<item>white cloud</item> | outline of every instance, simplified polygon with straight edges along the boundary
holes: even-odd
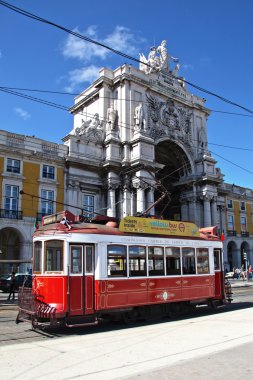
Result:
[[[138,39],[132,34],[128,28],[121,26],[116,26],[113,32],[107,36],[103,40],[98,38],[97,26],[90,26],[85,32],[81,32],[76,28],[74,31],[89,38],[99,42],[112,48],[116,50],[119,50],[128,54],[135,54],[137,49],[133,46],[138,43]],[[85,41],[76,37],[72,35],[69,35],[64,45],[63,50],[63,55],[67,58],[75,58],[80,60],[84,62],[88,62],[95,58],[98,58],[104,60],[111,51],[102,47],[91,42]],[[139,42],[143,41],[139,39]]]
[[[130,55],[138,54],[135,46],[138,41],[128,28],[121,26],[116,26],[116,27],[112,34],[109,35],[105,38],[104,43],[109,46],[115,49]]]
[[[70,92],[75,90],[76,86],[85,82],[91,82],[98,78],[98,72],[100,69],[100,67],[93,65],[89,65],[91,66],[84,67],[80,69],[76,69],[69,72],[69,84],[65,89],[65,90]]]
[[[19,107],[17,107],[16,106],[15,111],[23,120],[26,120],[30,118],[31,116],[28,112]]]
[[[83,40],[76,37],[72,35],[69,35],[63,48],[63,55],[67,58],[75,58],[80,60],[85,63],[91,61],[95,57],[97,57],[104,60],[108,52],[109,51],[104,48],[89,42]],[[78,33],[86,36],[92,39],[97,39],[97,34],[95,26],[90,26],[87,30],[82,33],[77,29],[73,30]]]
[[[73,70],[68,73],[68,77],[69,85],[66,89],[69,91],[73,91],[77,85],[86,82],[90,82],[97,78],[99,69],[103,64],[98,67],[97,62],[101,60],[104,61],[110,53],[113,54],[110,50],[90,42],[85,41],[72,35],[69,35],[66,40],[63,47],[62,52],[65,58],[70,58],[80,60],[84,65],[91,64],[88,66]],[[87,37],[93,40],[101,42],[103,44],[130,55],[137,55],[138,51],[137,46],[145,40],[137,37],[127,28],[123,26],[116,26],[113,31],[102,39],[98,37],[98,33],[97,26],[94,25],[87,28],[85,32],[81,32],[76,28],[74,31]]]

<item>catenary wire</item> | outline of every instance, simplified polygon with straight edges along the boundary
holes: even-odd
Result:
[[[24,88],[14,87],[4,86],[0,86],[0,89],[9,90],[14,90],[23,91],[34,92],[45,93],[61,95],[78,96],[81,94],[79,93],[74,93],[58,91],[49,90],[37,89]],[[211,112],[215,113],[219,113],[231,115],[246,117],[253,118],[253,115],[249,115],[240,113],[225,111],[208,108]],[[136,103],[137,101],[132,99],[131,99],[118,98],[114,100],[121,101]],[[99,99],[107,99],[112,100],[111,97],[101,96],[99,96]],[[138,101],[138,104],[139,103],[148,104],[148,102],[146,101]],[[85,101],[85,97],[81,100]]]
[[[145,62],[143,62],[131,56],[97,41],[85,36],[71,30],[67,28],[36,15],[1,0],[0,1],[0,5],[4,6],[13,11],[27,17],[46,24],[50,25],[59,29],[78,38],[97,45],[111,51],[112,52],[135,62],[144,64],[148,66],[150,65]],[[205,93],[215,97],[225,102],[234,106],[242,109],[251,114],[253,114],[253,111],[245,107],[226,98],[211,91],[207,90],[180,77],[180,80],[198,90]],[[171,76],[177,79],[179,79],[171,74],[164,73],[163,71],[163,75]]]
[[[69,107],[52,102],[43,99],[30,96],[20,93],[19,92],[10,90],[5,87],[0,87],[0,91],[6,92],[6,93],[20,97],[42,104],[46,105],[69,112]],[[208,142],[208,145],[213,145],[228,148],[247,151],[253,151],[253,149],[251,148],[237,147],[227,145]],[[82,116],[85,116],[94,117],[95,114],[94,114],[87,112],[86,113],[80,112],[75,113],[78,114]],[[120,122],[118,126],[123,126],[127,129],[131,129],[131,124],[127,123]],[[106,119],[104,118],[99,117],[99,121],[106,122]],[[249,115],[242,115],[244,116],[253,117],[253,116]],[[197,142],[197,140],[193,139],[192,140]],[[110,99],[108,97],[104,97],[102,98],[106,98]]]

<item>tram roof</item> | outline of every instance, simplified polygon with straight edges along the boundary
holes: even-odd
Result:
[[[37,237],[47,235],[54,235],[55,237],[60,235],[75,234],[93,234],[110,235],[133,236],[147,237],[166,238],[174,238],[198,240],[220,241],[219,237],[207,231],[201,233],[201,228],[199,231],[199,236],[186,236],[171,234],[164,234],[142,233],[124,232],[120,230],[117,224],[111,225],[111,221],[106,225],[91,223],[82,222],[70,224],[67,225],[59,222],[58,222],[40,226],[34,233],[34,237]]]

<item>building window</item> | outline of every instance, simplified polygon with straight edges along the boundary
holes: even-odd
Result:
[[[13,159],[9,158],[7,158],[7,172],[16,173],[20,173],[20,160]]]
[[[42,190],[41,193],[41,199],[42,197],[41,206],[41,210],[42,214],[47,215],[53,214],[53,206],[54,196],[54,192],[49,190]]]
[[[230,214],[228,214],[228,230],[229,230],[233,231],[234,229],[234,216]]]
[[[51,179],[55,179],[55,168],[53,166],[43,165],[42,176],[44,178]]]
[[[19,188],[18,186],[10,185],[6,184],[8,185],[5,185],[5,191],[4,204],[4,208],[10,215],[9,215],[10,217],[13,212],[14,213],[13,216],[17,214],[18,207],[19,193]]]
[[[84,194],[84,214],[89,218],[93,218],[94,216],[94,195]]]
[[[241,231],[243,231],[243,232],[247,230],[247,223],[246,218],[245,216],[241,216],[240,218],[241,226]]]
[[[232,209],[233,207],[233,201],[234,200],[231,199],[227,200],[227,207],[228,209]]]
[[[240,203],[240,209],[241,211],[245,211],[246,210],[245,203],[246,202],[242,201]]]

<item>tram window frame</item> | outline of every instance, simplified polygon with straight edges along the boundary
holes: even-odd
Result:
[[[209,252],[208,248],[202,247],[200,248],[196,248],[197,269],[197,274],[210,274],[210,267],[209,256]],[[203,254],[204,253],[206,254]]]
[[[65,243],[61,240],[57,240],[53,239],[51,240],[45,241],[44,246],[44,272],[47,273],[62,273],[63,271],[64,256],[63,243]],[[48,267],[48,246],[51,248],[49,245],[50,244],[54,243],[52,242],[58,243],[59,246],[57,247],[52,247],[53,249],[53,253],[57,253],[55,254],[59,255],[60,261],[59,261],[61,269],[58,269],[58,262],[57,264],[58,259],[56,255],[56,270],[54,266],[52,266],[50,270]],[[55,258],[52,259],[55,261]]]
[[[129,277],[146,277],[147,275],[147,253],[146,246],[138,245],[132,245],[128,246],[128,255],[129,273]],[[144,253],[139,254],[141,253],[138,252],[144,249]],[[136,250],[138,251],[134,252],[130,250]],[[142,263],[143,258],[144,259],[144,263]],[[136,263],[137,265],[137,270],[136,267]]]
[[[33,245],[33,273],[36,274],[41,274],[42,272],[42,241],[35,241]],[[37,250],[37,246],[39,246],[38,248]]]
[[[120,277],[127,277],[127,247],[124,245],[114,244],[110,244],[108,245],[107,246],[107,275],[109,278]],[[123,269],[117,268],[117,267],[121,265],[123,262]],[[118,248],[118,253],[117,251],[113,252],[113,248]],[[115,264],[116,268],[116,269],[111,270]]]
[[[91,245],[85,245],[85,274],[93,274],[94,272],[94,247]],[[91,250],[91,254],[90,256],[88,251],[90,248]]]
[[[214,264],[214,270],[216,271],[220,271],[221,269],[221,250],[219,249],[215,249],[213,250]]]
[[[197,271],[196,270],[196,251],[194,247],[182,247],[181,253],[182,255],[182,274],[185,275],[196,275]],[[191,251],[191,255],[189,255],[189,251]],[[190,257],[190,261],[185,259],[189,259]]]
[[[181,275],[181,256],[180,247],[176,247],[174,246],[172,247],[165,247],[165,260],[166,276],[179,275]],[[172,251],[172,254],[168,254],[169,251]],[[172,265],[168,265],[170,262],[174,264]],[[173,260],[168,260],[171,258],[173,258]],[[177,265],[178,263],[179,265],[179,266]],[[175,267],[178,266],[178,268]]]
[[[154,246],[148,246],[148,275],[151,276],[165,276],[165,271],[164,252],[164,247]],[[156,267],[158,266],[159,268],[159,262],[163,263],[162,264],[162,268],[160,269]],[[153,253],[151,252],[153,249]],[[160,253],[157,252],[160,251]]]
[[[82,256],[83,258],[83,246],[81,245],[70,245],[70,273],[76,275],[74,274],[81,275],[82,273],[83,261]],[[78,257],[73,257],[74,250],[78,250],[76,249],[81,249],[79,250],[80,256]],[[78,271],[77,269],[78,267]]]

